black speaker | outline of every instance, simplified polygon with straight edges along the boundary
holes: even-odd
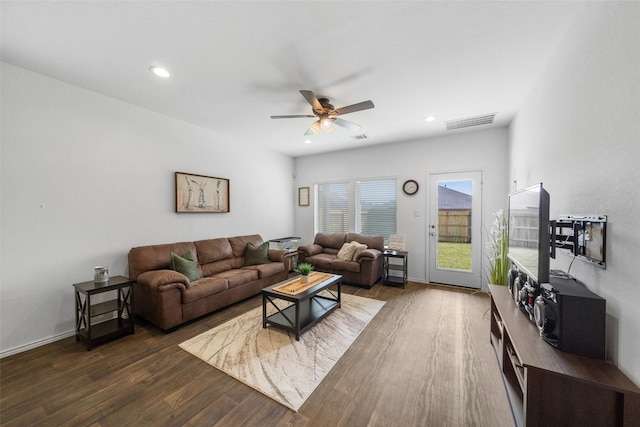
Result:
[[[513,295],[513,290],[515,281],[518,277],[519,273],[518,268],[514,265],[512,265],[509,272],[508,277],[508,288],[511,294]]]
[[[530,320],[534,320],[534,305],[536,298],[540,293],[539,284],[525,274],[519,271],[513,282],[512,294],[516,304],[521,311],[529,316]]]
[[[562,351],[595,358],[605,359],[605,344],[606,300],[591,292],[582,283],[567,277],[550,276],[550,284],[542,284],[534,305],[534,315],[536,324],[540,330],[541,339]]]
[[[526,299],[526,292],[525,288],[528,284],[529,280],[527,275],[516,270],[516,273],[512,288],[512,295],[514,299],[516,305],[524,312],[524,306]]]

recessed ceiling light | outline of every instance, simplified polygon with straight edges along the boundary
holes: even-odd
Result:
[[[155,66],[151,66],[150,69],[154,74],[160,77],[166,78],[170,77],[170,73],[165,69],[160,67]]]
[[[308,139],[303,142],[306,144],[311,144],[312,142],[312,141]]]
[[[434,116],[427,116],[425,119],[425,121],[430,122],[434,121],[435,119],[436,121],[436,117]]]

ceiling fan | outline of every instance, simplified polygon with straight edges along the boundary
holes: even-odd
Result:
[[[335,124],[353,131],[359,130],[361,126],[352,122],[347,121],[338,117],[345,114],[368,109],[374,108],[374,103],[370,100],[364,101],[359,103],[335,109],[328,98],[317,98],[312,91],[306,90],[299,90],[302,95],[312,107],[313,115],[283,115],[271,116],[272,119],[295,118],[318,118],[305,133],[305,135],[317,134],[321,132],[330,133],[333,129],[333,124]]]

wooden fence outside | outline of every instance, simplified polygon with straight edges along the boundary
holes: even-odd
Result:
[[[439,210],[438,215],[438,226],[439,242],[464,243],[471,243],[471,210]]]

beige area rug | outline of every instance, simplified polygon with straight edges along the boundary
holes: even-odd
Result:
[[[296,341],[294,334],[270,327],[262,329],[262,307],[257,308],[213,329],[180,344],[180,347],[213,366],[282,404],[297,411],[383,306],[385,302],[343,293],[341,306],[301,336],[300,341]]]

